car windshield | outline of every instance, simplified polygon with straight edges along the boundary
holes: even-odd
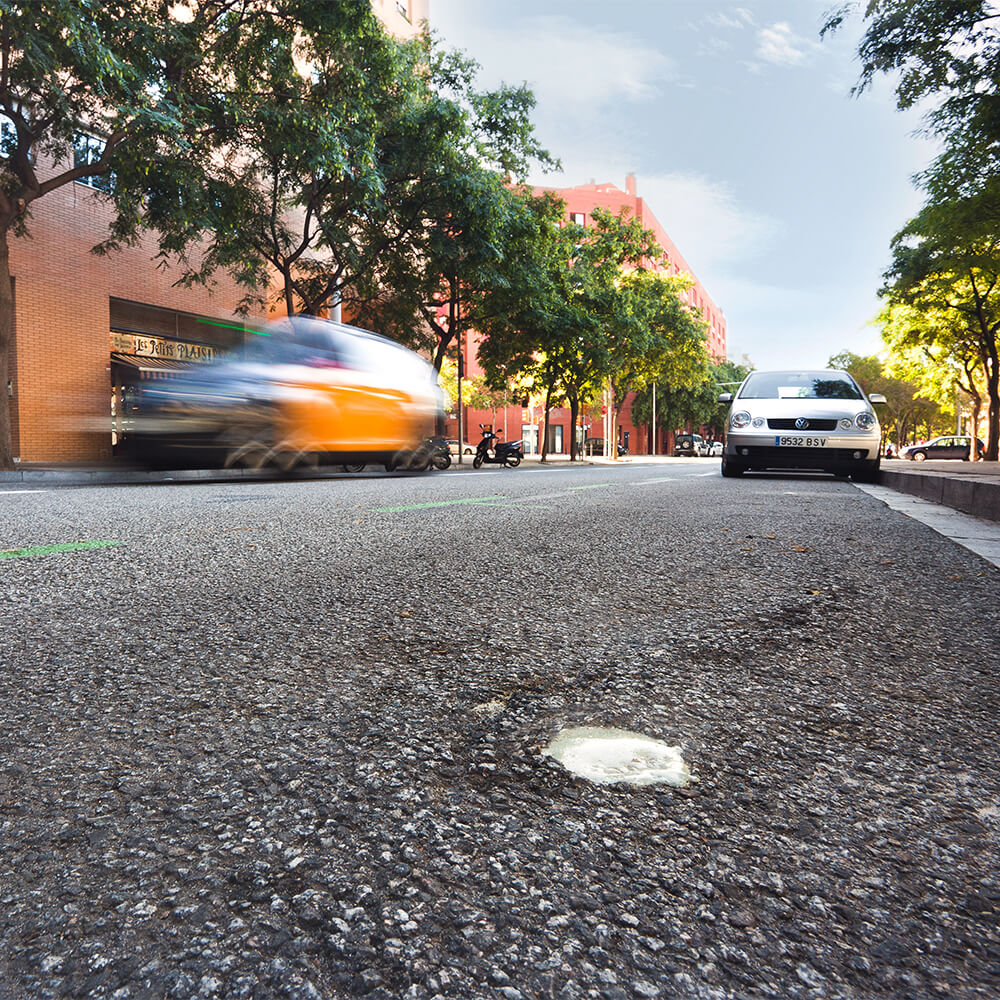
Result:
[[[850,379],[836,372],[757,372],[750,375],[739,393],[740,399],[863,399],[862,394]]]

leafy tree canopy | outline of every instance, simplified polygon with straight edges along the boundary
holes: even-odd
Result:
[[[859,14],[867,24],[859,48],[861,71],[856,93],[866,89],[880,73],[895,75],[897,104],[902,110],[930,101],[926,119],[930,131],[945,141],[945,150],[925,176],[925,183],[940,194],[968,194],[980,189],[983,179],[1000,176],[1000,11],[992,0],[856,0],[838,5],[828,17],[824,32],[837,29],[851,14]]]

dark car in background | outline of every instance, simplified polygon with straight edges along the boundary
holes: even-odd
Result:
[[[585,438],[583,445],[584,455],[602,457],[605,453],[605,439],[595,437]],[[628,453],[628,449],[623,444],[617,444],[617,453],[620,458]]]
[[[674,457],[707,457],[710,453],[710,446],[700,434],[677,434],[674,440]]]
[[[924,444],[911,446],[901,449],[900,457],[914,461],[937,460],[943,459],[956,460],[970,460],[971,438],[967,436],[946,436],[936,438]],[[980,460],[985,453],[985,443],[977,438],[977,448]]]

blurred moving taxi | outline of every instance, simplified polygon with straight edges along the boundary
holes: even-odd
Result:
[[[409,349],[369,331],[309,316],[297,316],[265,327],[240,349],[173,379],[152,383],[142,389],[132,457],[149,464],[176,467],[181,464],[260,468],[267,464],[286,472],[300,463],[381,463],[394,468],[407,468],[410,457],[420,454],[443,409],[443,396],[433,367]]]

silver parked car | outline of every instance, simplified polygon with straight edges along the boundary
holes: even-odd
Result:
[[[751,470],[780,469],[821,470],[868,482],[875,478],[879,470],[881,431],[872,403],[885,403],[885,397],[877,393],[868,398],[847,372],[838,370],[751,372],[733,396],[727,392],[719,396],[719,402],[730,402],[722,464],[722,476],[734,477]]]

